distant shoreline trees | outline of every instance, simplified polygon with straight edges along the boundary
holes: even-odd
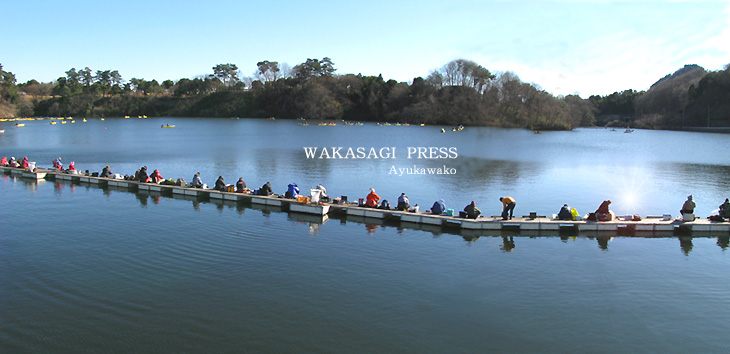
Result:
[[[419,77],[408,83],[386,80],[382,76],[338,75],[333,60],[327,57],[320,59],[310,58],[292,68],[276,61],[262,60],[251,77],[243,77],[237,65],[230,63],[214,65],[211,74],[189,79],[156,81],[133,78],[126,81],[117,70],[70,69],[53,83],[41,83],[32,80],[16,86],[14,74],[0,69],[0,116],[72,116],[105,117],[131,115],[209,117],[257,117],[304,118],[316,120],[337,119],[356,121],[381,121],[453,125],[471,125],[567,130],[582,126],[631,124],[638,127],[661,128],[681,126],[730,125],[730,71],[708,72],[696,65],[689,65],[661,79],[646,92],[628,90],[605,96],[592,96],[586,99],[573,95],[555,97],[533,84],[523,82],[512,72],[493,73],[475,62],[463,59],[454,60],[433,71],[424,79]],[[701,119],[707,111],[714,119]]]

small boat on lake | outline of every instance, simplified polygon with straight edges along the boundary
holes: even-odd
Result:
[[[174,128],[175,126],[176,125],[171,125],[167,124],[169,125],[161,125],[161,128]]]

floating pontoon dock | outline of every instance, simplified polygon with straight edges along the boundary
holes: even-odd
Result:
[[[690,222],[662,217],[647,217],[639,221],[618,220],[599,222],[581,220],[577,221],[564,221],[542,216],[532,216],[518,217],[511,220],[504,220],[496,216],[469,219],[451,216],[434,215],[429,212],[409,212],[360,207],[352,203],[341,204],[321,203],[300,203],[293,199],[276,196],[260,196],[246,193],[222,192],[216,190],[185,187],[88,176],[77,174],[69,174],[54,170],[38,168],[33,172],[18,168],[0,166],[0,172],[31,180],[52,180],[61,182],[80,183],[101,187],[112,187],[119,190],[147,192],[193,199],[207,198],[233,204],[249,203],[255,208],[262,208],[302,215],[311,215],[318,219],[323,219],[329,216],[343,216],[349,219],[374,220],[380,222],[393,222],[406,227],[428,230],[455,229],[476,235],[485,233],[507,231],[525,235],[566,233],[611,234],[626,236],[639,236],[648,237],[682,235],[702,236],[730,234],[730,222],[713,222],[706,219],[696,219]]]

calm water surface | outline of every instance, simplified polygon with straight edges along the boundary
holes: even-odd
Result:
[[[728,352],[727,319],[730,314],[727,236],[699,238],[541,237],[486,235],[476,238],[429,230],[413,230],[362,219],[315,220],[274,210],[43,181],[31,182],[0,175],[1,224],[0,239],[0,352],[376,352],[409,353],[478,352]],[[109,163],[114,172],[131,173],[142,165],[160,169],[164,177],[189,179],[198,170],[209,185],[221,174],[230,184],[241,175],[255,188],[269,180],[280,193],[293,181],[306,188],[322,182],[332,194],[363,198],[370,186],[392,201],[403,191],[422,206],[444,197],[449,208],[460,209],[473,199],[487,214],[499,213],[499,195],[515,196],[519,212],[555,213],[566,201],[583,213],[593,211],[603,199],[612,199],[616,213],[676,214],[687,194],[694,194],[700,216],[709,214],[729,195],[727,135],[636,130],[633,134],[593,129],[535,135],[528,131],[479,128],[441,134],[438,127],[374,126],[301,127],[290,121],[167,118],[90,120],[82,124],[49,125],[47,121],[28,122],[22,129],[3,124],[6,133],[0,136],[0,156],[28,156],[46,167],[56,155],[94,172]],[[302,146],[373,147],[396,146],[396,160],[305,159]],[[407,146],[457,147],[459,158],[442,160],[405,159]],[[415,165],[456,167],[457,175],[388,175],[389,169]],[[177,125],[175,129],[159,129],[165,123]]]

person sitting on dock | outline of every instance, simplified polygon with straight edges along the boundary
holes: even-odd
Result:
[[[366,197],[366,201],[365,206],[373,208],[375,208],[378,206],[378,202],[381,198],[375,192],[373,188],[370,188],[370,192]]]
[[[464,208],[464,212],[466,212],[466,217],[472,219],[477,219],[481,213],[481,212],[476,206],[474,201],[473,201]]]
[[[296,183],[292,183],[288,185],[288,189],[285,193],[285,197],[288,198],[294,198],[296,199],[299,195],[299,188]]]
[[[9,164],[7,159],[8,158],[4,156],[4,158],[3,156],[1,160],[0,158],[0,166],[8,166]]]
[[[73,161],[69,163],[69,167],[67,171],[70,174],[78,174],[78,172],[75,167],[75,162]]]
[[[730,218],[730,201],[727,197],[725,201],[722,205],[719,206],[719,215],[724,218]]]
[[[315,188],[315,190],[318,190],[320,194],[320,201],[325,202],[330,202],[330,197],[326,194],[327,192],[326,188],[321,184],[318,184]]]
[[[29,166],[29,162],[27,157],[28,156],[24,157],[20,164],[20,167],[23,168],[28,168]]]
[[[503,204],[502,218],[503,220],[512,219],[513,217],[513,212],[516,205],[516,202],[514,198],[510,197],[500,197],[499,199]]]
[[[203,183],[200,177],[200,172],[196,172],[194,175],[190,184],[191,187],[196,188],[201,188],[203,187]]]
[[[241,193],[242,193],[247,189],[245,181],[244,182],[243,177],[240,177],[238,181],[236,183],[236,192]]]
[[[137,181],[139,176],[140,172],[141,169],[137,169],[132,175],[125,175],[125,180]]]
[[[265,196],[269,196],[273,194],[272,188],[270,182],[266,182],[260,189],[259,188],[258,195]]]
[[[61,157],[57,157],[57,159],[53,160],[53,162],[52,163],[54,168],[60,171],[61,170],[62,170],[63,165],[61,161]]]
[[[226,185],[222,176],[219,176],[215,183],[214,189],[219,191],[224,192],[226,191]]]
[[[378,208],[380,209],[389,210],[391,209],[391,207],[390,203],[386,200],[384,199]]]
[[[564,205],[561,209],[558,214],[558,219],[561,220],[573,220],[573,216],[571,210],[571,209],[568,204],[564,204]]]
[[[147,183],[145,182],[149,182],[150,179],[147,173],[147,167],[145,166],[143,166],[138,172],[136,176],[136,181]]]
[[[684,203],[680,212],[681,215],[688,214],[692,214],[694,213],[694,209],[696,206],[695,202],[693,200],[693,196],[689,195]]]
[[[604,200],[599,207],[594,213],[592,217],[589,214],[589,220],[594,221],[611,221],[612,219],[611,212],[609,209],[609,205],[611,204],[611,200]]]
[[[11,158],[8,164],[9,164],[10,167],[18,167],[18,164],[15,158],[16,157],[11,157]]]
[[[156,183],[157,184],[164,180],[164,179],[159,172],[158,169],[155,169],[151,175],[149,177],[152,183]]]
[[[431,212],[435,215],[442,215],[446,209],[445,207],[445,203],[443,199],[442,199],[435,202],[434,203],[431,209]]]
[[[396,207],[397,210],[404,211],[408,211],[410,208],[409,200],[405,193],[402,193],[398,198],[398,203]]]
[[[108,165],[106,165],[103,169],[99,177],[108,178],[112,177],[112,174],[110,170],[110,166]]]

